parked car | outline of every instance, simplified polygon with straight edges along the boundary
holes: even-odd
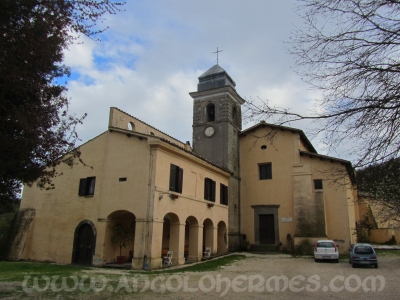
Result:
[[[378,262],[377,255],[374,249],[370,244],[363,243],[360,243],[352,245],[351,246],[349,250],[349,263],[351,263],[353,268],[354,268],[358,265],[372,265],[376,267],[374,268],[378,268]]]
[[[339,253],[338,248],[334,241],[332,240],[318,240],[315,245],[314,248],[314,254],[315,262],[317,262],[321,260],[333,260],[338,263],[339,261]]]

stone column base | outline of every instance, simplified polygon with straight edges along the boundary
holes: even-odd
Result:
[[[142,258],[133,258],[132,261],[132,269],[139,270],[145,269],[144,268],[144,259]]]
[[[202,259],[196,256],[188,256],[188,261],[199,261]]]

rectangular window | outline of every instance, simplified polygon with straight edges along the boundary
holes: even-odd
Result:
[[[211,179],[207,178],[205,178],[204,185],[204,199],[207,200],[214,202],[215,202],[215,194],[216,182]]]
[[[94,195],[95,185],[95,181],[96,177],[86,177],[88,178],[84,178],[80,179],[79,190],[78,195],[81,196],[92,196]]]
[[[268,164],[259,164],[259,179],[261,180],[272,179],[272,164],[270,163],[266,163]]]
[[[172,191],[179,193],[182,193],[183,179],[183,169],[178,166],[171,164],[170,169],[170,175],[169,190]]]
[[[321,179],[318,179],[314,180],[314,189],[317,190],[322,190],[323,188],[323,184]]]
[[[228,187],[222,184],[220,184],[220,204],[227,205],[228,205]]]

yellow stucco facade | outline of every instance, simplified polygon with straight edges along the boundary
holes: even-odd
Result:
[[[344,253],[349,245],[355,241],[354,232],[355,223],[354,202],[355,186],[352,181],[349,162],[326,156],[318,155],[302,131],[292,128],[280,126],[276,126],[261,122],[257,125],[244,131],[240,135],[241,196],[241,217],[242,231],[250,244],[280,244],[287,245],[289,235],[294,246],[299,245],[306,239],[312,244],[319,239],[331,239],[336,241],[339,246],[339,250]],[[261,178],[261,165],[270,165],[271,175],[267,178]],[[323,186],[316,188],[315,181],[320,181]]]
[[[117,222],[128,224],[134,222],[134,241],[122,249],[122,255],[132,256],[132,268],[143,269],[146,257],[150,268],[158,268],[162,266],[162,260],[165,250],[173,251],[173,264],[182,264],[187,260],[197,261],[202,258],[205,247],[211,247],[212,254],[227,252],[227,238],[228,210],[227,205],[220,204],[219,194],[220,184],[228,185],[229,173],[186,150],[183,145],[172,144],[173,138],[158,137],[156,132],[153,128],[115,108],[111,108],[109,130],[86,143],[80,147],[81,157],[85,164],[77,163],[71,168],[65,165],[60,165],[57,170],[61,175],[54,179],[55,189],[48,191],[25,187],[21,209],[32,208],[36,211],[21,259],[46,260],[64,263],[74,262],[81,246],[77,236],[82,225],[90,226],[94,233],[95,242],[91,246],[93,258],[88,260],[95,265],[101,265],[115,261],[120,249],[111,242],[111,227]],[[170,165],[179,166],[183,171],[182,192],[170,191]],[[94,195],[79,196],[78,192],[81,178],[95,178]],[[215,183],[215,202],[204,200],[204,178],[211,178]],[[130,130],[124,127],[129,123],[135,123],[135,130]],[[119,123],[112,121],[126,119]],[[140,127],[143,133],[136,131]],[[155,133],[149,135],[149,130]]]
[[[78,162],[71,168],[65,165],[58,166],[53,190],[40,190],[34,186],[24,188],[21,210],[32,209],[32,222],[20,251],[14,255],[15,259],[47,260],[62,263],[79,263],[102,265],[114,262],[119,255],[128,257],[133,269],[160,269],[167,251],[172,251],[172,264],[201,260],[206,249],[211,249],[211,256],[243,248],[248,244],[277,246],[281,244],[292,249],[306,241],[313,243],[318,239],[331,239],[336,241],[342,254],[354,241],[356,187],[354,183],[354,174],[350,162],[318,154],[303,132],[299,129],[273,125],[262,122],[243,131],[241,125],[241,105],[245,102],[235,91],[235,82],[220,66],[216,65],[199,77],[198,91],[190,94],[193,99],[193,150],[188,142],[184,143],[116,108],[110,108],[108,130],[79,147],[83,163]],[[116,235],[115,229],[118,224],[130,229],[132,241],[122,248],[112,242]]]

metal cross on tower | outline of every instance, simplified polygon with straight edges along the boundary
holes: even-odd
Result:
[[[218,53],[224,51],[222,50],[219,51],[217,46],[217,51],[212,53],[216,53],[217,55],[217,61],[216,59],[217,66],[219,61],[218,57]]]

